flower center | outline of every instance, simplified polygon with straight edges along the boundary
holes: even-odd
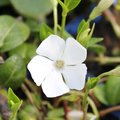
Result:
[[[60,69],[64,67],[64,61],[60,60],[57,60],[55,63],[56,68]]]

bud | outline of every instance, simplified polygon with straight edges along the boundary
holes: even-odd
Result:
[[[55,8],[58,4],[57,0],[51,0],[51,4],[52,3]]]
[[[91,89],[94,88],[100,79],[99,77],[95,77],[93,78],[89,78],[86,85],[87,89]]]
[[[81,111],[75,110],[71,110],[73,111],[68,112],[68,117],[67,115],[68,120],[82,120],[83,118],[83,112]],[[90,113],[87,113],[87,119],[90,120],[96,120],[96,116]]]

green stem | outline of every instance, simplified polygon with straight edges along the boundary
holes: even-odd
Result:
[[[36,85],[31,81],[27,79],[25,79],[25,82],[31,90],[32,92],[37,93],[38,89]]]
[[[61,37],[63,37],[64,31],[66,20],[67,12],[63,10],[62,14],[62,18],[61,29]]]
[[[30,92],[25,84],[22,84],[21,87],[24,92],[28,98],[32,105],[33,104],[34,106],[34,101]]]
[[[57,0],[51,0],[51,1],[53,8],[53,12],[54,24],[54,34],[57,34],[57,30],[58,20],[58,15],[57,8],[58,4]]]
[[[92,109],[94,114],[95,114],[97,118],[95,119],[98,120],[99,118],[99,113],[94,102],[93,101],[90,97],[88,97],[88,101],[90,106],[91,106]]]
[[[54,34],[57,34],[57,30],[58,18],[57,6],[54,6],[53,10],[54,18]]]
[[[101,56],[97,57],[88,59],[91,61],[95,61],[100,63],[101,64],[107,64],[120,63],[120,57],[110,57],[104,56]]]
[[[106,72],[101,74],[97,77],[101,78],[109,75],[109,72]]]
[[[83,113],[83,120],[87,120],[87,110],[88,106],[87,99],[89,91],[87,88],[85,91],[85,93],[83,97],[82,105]]]

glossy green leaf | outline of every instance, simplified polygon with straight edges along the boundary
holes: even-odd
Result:
[[[30,31],[28,27],[23,23],[17,20],[10,16],[6,15],[2,15],[1,17],[0,15],[0,52],[5,52],[10,50],[20,45],[25,41],[26,41],[29,35]]]
[[[25,79],[26,75],[26,67],[22,58],[18,55],[13,55],[15,56],[12,56],[6,60],[3,64],[0,65],[0,84],[1,86],[12,87],[13,89],[17,88],[22,84]]]
[[[109,76],[106,84],[105,87],[106,98],[110,105],[115,105],[119,103],[120,103],[120,77],[114,76],[110,76],[110,78]]]
[[[21,56],[24,60],[26,64],[32,59],[32,57],[36,55],[36,52],[37,46],[33,44],[27,43],[23,43],[23,44],[14,49],[9,52],[10,55],[12,55],[16,54]]]
[[[16,116],[18,111],[20,108],[22,104],[22,100],[19,99],[14,93],[11,88],[9,88],[8,93],[8,104],[10,109],[12,113],[11,112],[10,120],[16,120]]]
[[[99,85],[95,87],[94,90],[94,94],[98,100],[102,103],[106,105],[110,105],[109,104],[106,98],[105,90],[105,86],[103,85]]]
[[[43,23],[42,23],[40,27],[40,40],[44,40],[46,38],[50,35],[54,33],[53,31],[47,24]]]
[[[81,1],[82,0],[64,0],[64,3],[68,9],[70,11],[77,7],[78,5]]]
[[[26,16],[29,17],[37,19],[43,19],[46,14],[50,13],[52,9],[52,5],[50,1],[51,0],[10,0],[10,1],[15,9],[20,13],[26,17]]]
[[[114,0],[100,0],[100,1],[97,6],[93,9],[89,17],[89,19],[90,21],[94,19],[100,15],[101,15],[102,12],[107,9],[112,5]]]

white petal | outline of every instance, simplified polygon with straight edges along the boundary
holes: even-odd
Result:
[[[56,35],[51,35],[43,41],[37,49],[37,51],[36,49],[37,54],[48,57],[49,59],[54,60],[58,59],[63,53],[65,46],[65,41],[63,39]]]
[[[69,92],[69,88],[67,87],[63,81],[63,79],[61,73],[56,71],[52,71],[46,78],[42,84],[42,87],[43,91],[47,97],[56,97],[64,94],[68,92]]]
[[[79,63],[82,63],[86,58],[87,54],[87,50],[79,43],[74,39],[72,38],[68,38],[66,42],[66,45],[65,50],[63,55],[63,59],[64,59],[66,64],[71,65],[75,65]]]
[[[84,88],[86,75],[87,71],[87,68],[85,64],[79,64],[81,65],[73,66],[66,66],[63,72],[62,71],[63,75],[64,79],[65,79],[66,83],[67,84],[69,88],[74,89],[80,90]]]
[[[50,60],[46,58],[39,56],[35,56],[29,63],[27,67],[30,72],[33,79],[35,83],[39,86],[45,78],[50,71],[52,71],[53,67],[53,62]]]

